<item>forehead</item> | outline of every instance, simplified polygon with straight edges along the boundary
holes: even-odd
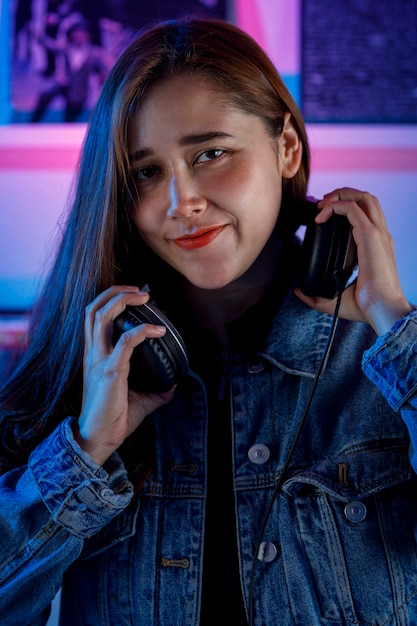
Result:
[[[195,73],[193,74],[181,74],[163,78],[148,86],[142,99],[141,105],[141,109],[147,106],[149,101],[154,102],[163,99],[168,95],[176,99],[184,98],[185,94],[193,93],[195,98],[211,97],[216,96],[216,100],[220,103],[231,106],[232,102],[232,98],[228,91],[218,83],[201,73]]]
[[[164,79],[151,86],[145,94],[130,124],[130,137],[135,143],[146,144],[163,133],[166,139],[187,129],[193,132],[200,128],[216,127],[220,124],[232,123],[233,119],[246,114],[236,106],[227,92],[211,81],[199,75],[182,75]]]

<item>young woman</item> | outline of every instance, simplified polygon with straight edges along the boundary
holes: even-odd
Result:
[[[0,606],[8,624],[44,624],[52,597],[63,584],[61,624],[202,626],[215,621],[219,624],[293,624],[299,626],[334,624],[414,624],[417,619],[417,555],[415,529],[416,356],[417,316],[399,286],[391,239],[377,198],[349,187],[328,192],[320,202],[317,223],[326,223],[335,213],[349,220],[358,251],[358,279],[343,293],[334,343],[323,364],[322,357],[331,326],[335,300],[304,295],[297,286],[300,244],[294,234],[303,219],[309,171],[308,141],[301,115],[270,61],[249,37],[227,22],[193,18],[156,25],[140,35],[121,56],[107,80],[88,129],[71,209],[54,268],[33,315],[29,346],[1,394],[1,517],[2,555]],[[114,340],[114,322],[130,306],[144,305],[151,297],[183,336],[190,368],[172,389],[155,392],[134,391],[142,372],[129,372],[133,350],[166,337],[167,324],[140,323]],[[311,398],[316,372],[322,373]]]

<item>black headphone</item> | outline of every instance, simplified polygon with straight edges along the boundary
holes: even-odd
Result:
[[[302,245],[298,280],[298,286],[305,295],[332,299],[336,297],[340,288],[336,280],[336,274],[342,272],[346,275],[347,280],[354,271],[357,264],[357,252],[355,242],[353,238],[351,225],[345,216],[335,214],[326,222],[318,224],[314,221],[318,211],[315,201],[308,200],[305,222],[307,226]]]
[[[159,393],[169,390],[187,373],[189,366],[187,349],[179,332],[154,303],[149,302],[140,306],[129,306],[114,320],[113,344],[115,344],[123,332],[145,323],[163,325],[167,328],[164,337],[147,339],[134,349],[131,359],[131,369],[129,377],[129,385],[134,391],[150,393]],[[341,273],[348,278],[357,263],[356,247],[349,222],[345,216],[334,215],[325,223],[318,225],[314,219],[317,214],[316,202],[307,198],[306,207],[306,221],[307,227],[302,246],[298,282],[300,288],[306,295],[333,299],[337,295],[341,288],[336,279]]]
[[[153,303],[149,302],[139,306],[129,306],[114,320],[113,344],[115,344],[123,332],[136,327],[144,323],[162,325],[166,326],[166,334],[160,338],[149,338],[134,348],[130,363],[129,386],[137,392],[160,393],[171,389],[187,372],[189,367],[187,350],[185,344],[177,330],[164,314],[153,304]]]

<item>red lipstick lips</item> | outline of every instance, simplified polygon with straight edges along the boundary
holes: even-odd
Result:
[[[176,245],[181,248],[190,250],[204,247],[208,245],[212,241],[222,232],[225,226],[219,226],[206,229],[202,229],[190,235],[186,235],[182,237],[173,240]]]

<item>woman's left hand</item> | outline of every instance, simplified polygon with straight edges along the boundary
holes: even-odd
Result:
[[[317,224],[328,220],[333,213],[346,216],[352,227],[352,233],[357,246],[358,262],[358,279],[343,294],[339,317],[357,321],[367,321],[379,335],[388,331],[397,320],[411,312],[414,308],[407,300],[401,287],[396,266],[393,241],[382,210],[377,198],[368,193],[350,188],[341,188],[325,195],[318,205],[320,212],[316,219]],[[307,297],[297,288],[296,293],[298,297],[312,308],[329,313],[333,313],[335,300]]]

